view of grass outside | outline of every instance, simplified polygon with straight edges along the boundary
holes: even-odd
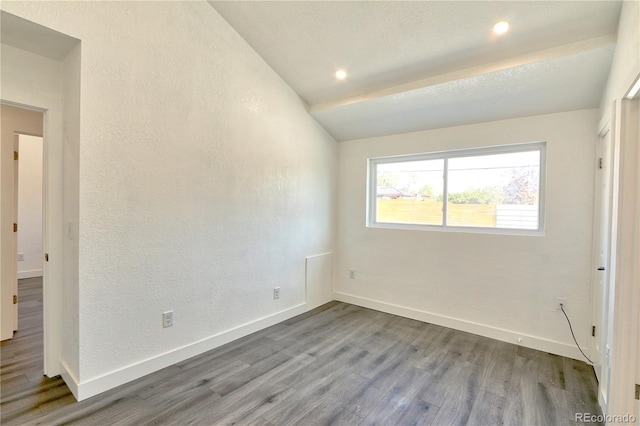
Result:
[[[444,225],[443,215],[445,179],[447,180],[447,212],[446,225],[453,226],[529,229],[538,229],[537,206],[539,202],[540,151],[532,151],[450,158],[445,171],[445,159],[440,159],[377,164],[376,222],[382,223]]]

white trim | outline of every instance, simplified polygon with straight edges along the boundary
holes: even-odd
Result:
[[[43,136],[43,252],[62,253],[62,199],[63,187],[61,167],[58,163],[62,157],[63,133],[63,100],[40,93],[32,93],[11,87],[4,87],[0,103],[31,110],[42,111],[44,115]],[[43,344],[44,374],[49,377],[60,375],[61,333],[61,327],[60,311],[62,284],[62,261],[61,256],[55,256],[48,262],[43,263]]]
[[[18,279],[22,279],[38,277],[42,277],[43,275],[43,269],[38,269],[36,270],[19,271],[18,274]]]
[[[442,215],[442,227],[434,226],[430,227],[427,229],[433,228],[441,230],[449,231],[449,229],[456,229],[456,226],[449,226],[448,220],[449,212],[449,204],[448,200],[449,192],[449,179],[448,175],[449,167],[449,158],[445,156],[443,163],[443,192]],[[376,204],[377,202],[377,193],[376,195]],[[459,227],[458,230],[459,230],[463,227]],[[377,209],[377,205],[375,208]]]
[[[598,382],[598,393],[597,391],[598,397],[598,403],[603,413],[606,413],[607,402],[606,398],[604,394],[604,391]]]
[[[610,225],[609,258],[607,267],[609,267],[608,276],[611,297],[615,298],[617,277],[616,279],[616,268],[618,256],[617,250],[619,233],[618,232],[619,197],[620,167],[621,162],[619,128],[619,101],[614,99],[611,103],[610,117],[611,123],[610,131],[611,157],[610,163],[611,167],[611,185],[610,192],[611,196],[609,209]],[[610,369],[611,361],[611,355],[606,364],[608,378],[605,385],[599,383],[599,387],[602,387],[604,405],[600,405],[604,414],[609,414],[609,404],[611,400],[611,373]],[[607,319],[608,325],[606,345],[603,349],[604,353],[612,347],[613,325],[614,327],[613,319],[615,312],[615,305],[609,302]]]
[[[121,368],[99,376],[80,382],[69,373],[69,369],[63,364],[63,378],[78,401],[86,399],[169,366],[198,355],[248,335],[284,321],[307,311],[307,305],[304,303],[276,313],[247,323],[203,339]]]
[[[614,415],[623,414],[637,415],[638,404],[634,398],[634,389],[636,374],[640,329],[638,322],[638,312],[640,308],[640,288],[637,284],[640,277],[640,269],[637,260],[640,255],[640,227],[638,223],[638,215],[640,211],[640,185],[637,177],[640,170],[640,148],[636,145],[640,134],[640,99],[629,100],[624,98],[620,103],[620,114],[617,124],[619,128],[619,169],[618,176],[619,184],[617,189],[618,205],[617,213],[613,218],[617,226],[616,261],[612,263],[612,270],[615,274],[615,288],[613,322],[613,332],[611,338],[611,366],[609,380],[608,404],[606,414]]]
[[[390,223],[376,223],[368,225],[368,228],[379,229],[405,230],[418,231],[440,232],[457,233],[467,233],[484,234],[499,235],[520,236],[545,237],[545,231],[508,228],[469,227],[461,226],[420,225],[416,224]],[[443,210],[446,214],[446,204],[443,204]]]
[[[630,100],[634,98],[639,92],[640,94],[640,75],[638,75],[635,80],[635,81],[627,93],[624,97],[625,98]]]
[[[371,158],[370,160],[378,164],[419,161],[426,160],[430,160],[458,158],[500,154],[511,153],[515,153],[546,149],[547,141],[533,141],[531,142],[525,142],[499,145],[495,145],[472,148],[455,149],[449,150],[387,156]]]
[[[43,252],[62,253],[62,198],[63,188],[61,164],[63,139],[63,103],[61,99],[41,93],[33,93],[12,87],[3,87],[0,103],[31,110],[44,112],[43,139]],[[61,345],[61,328],[60,310],[62,286],[62,256],[55,256],[48,262],[44,262],[43,269],[43,342],[44,374],[49,377],[60,375]]]
[[[71,371],[64,361],[60,361],[60,374],[65,383],[72,393],[78,401],[78,395],[79,389],[78,382],[79,382],[75,376]]]
[[[594,363],[594,370],[598,384],[598,401],[604,413],[606,409],[606,383],[608,379],[608,363],[605,349],[609,332],[608,322],[605,314],[608,310],[607,298],[609,291],[608,285],[606,287],[607,294],[602,293],[606,290],[600,287],[601,280],[608,283],[610,272],[608,261],[610,250],[609,243],[611,239],[611,217],[609,213],[612,203],[612,194],[611,189],[612,185],[613,145],[610,129],[606,127],[597,132],[599,139],[595,148],[595,157],[601,161],[607,159],[601,166],[601,170],[597,172],[594,182],[595,191],[593,213],[591,269],[590,292],[590,305],[592,324],[598,330],[595,337],[588,337],[593,344],[590,356]],[[606,250],[604,263],[600,260],[602,247]],[[607,194],[603,194],[602,184],[608,182]],[[608,140],[608,155],[605,156],[604,140]],[[602,223],[605,217],[607,221],[605,234],[602,230]],[[600,271],[599,267],[604,267],[605,271]],[[604,242],[604,247],[600,246]]]
[[[516,344],[533,349],[583,361],[585,361],[578,349],[573,345],[568,344],[543,338],[473,322],[423,311],[415,309],[362,297],[344,293],[333,293],[335,300],[360,306],[399,316],[446,327],[510,343]]]
[[[310,259],[324,256],[333,254],[331,253],[333,252],[326,252],[322,253],[308,256],[305,257],[305,259]]]

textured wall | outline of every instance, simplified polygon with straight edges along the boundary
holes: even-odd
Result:
[[[339,143],[339,173],[338,260],[335,275],[334,291],[479,325],[572,345],[564,318],[554,309],[555,297],[562,296],[568,298],[568,308],[580,340],[585,346],[590,317],[589,301],[594,172],[597,114],[595,109],[501,121]],[[365,224],[366,200],[367,158],[392,155],[496,145],[532,141],[547,141],[546,231],[544,236],[520,236],[454,232],[420,231],[367,228]],[[349,279],[349,269],[356,269],[356,280]]]
[[[82,382],[304,302],[304,256],[331,250],[334,208],[335,141],[309,117],[302,102],[208,4],[195,2],[57,2],[32,4],[28,2],[3,5],[8,11],[82,40],[79,175],[79,378]],[[161,328],[161,312],[174,310],[174,327]],[[281,298],[274,302],[271,289],[281,287]]]
[[[612,102],[623,97],[635,79],[640,73],[640,1],[624,1],[622,7],[620,18],[616,48],[606,88],[602,99],[601,110],[601,124],[604,125],[611,119],[612,108]]]
[[[61,326],[62,340],[64,344],[61,348],[62,359],[66,362],[65,369],[77,377],[79,369],[79,275],[79,162],[80,136],[80,118],[81,46],[79,42],[63,61],[64,124],[63,157],[62,183],[64,195],[63,215],[63,237],[62,246],[64,261],[62,272],[63,278],[60,293],[65,296],[58,299],[61,316],[63,325],[72,324],[77,325],[73,327]]]

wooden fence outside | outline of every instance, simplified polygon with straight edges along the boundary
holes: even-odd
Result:
[[[537,206],[498,205],[494,204],[456,204],[448,203],[448,224],[454,226],[462,226],[500,228],[537,229]],[[377,199],[377,222],[388,223],[420,224],[431,225],[442,225],[442,215],[443,203],[435,201],[420,201],[413,199]]]

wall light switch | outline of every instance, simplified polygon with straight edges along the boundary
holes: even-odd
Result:
[[[18,253],[17,256],[17,261],[24,261],[24,253]]]

